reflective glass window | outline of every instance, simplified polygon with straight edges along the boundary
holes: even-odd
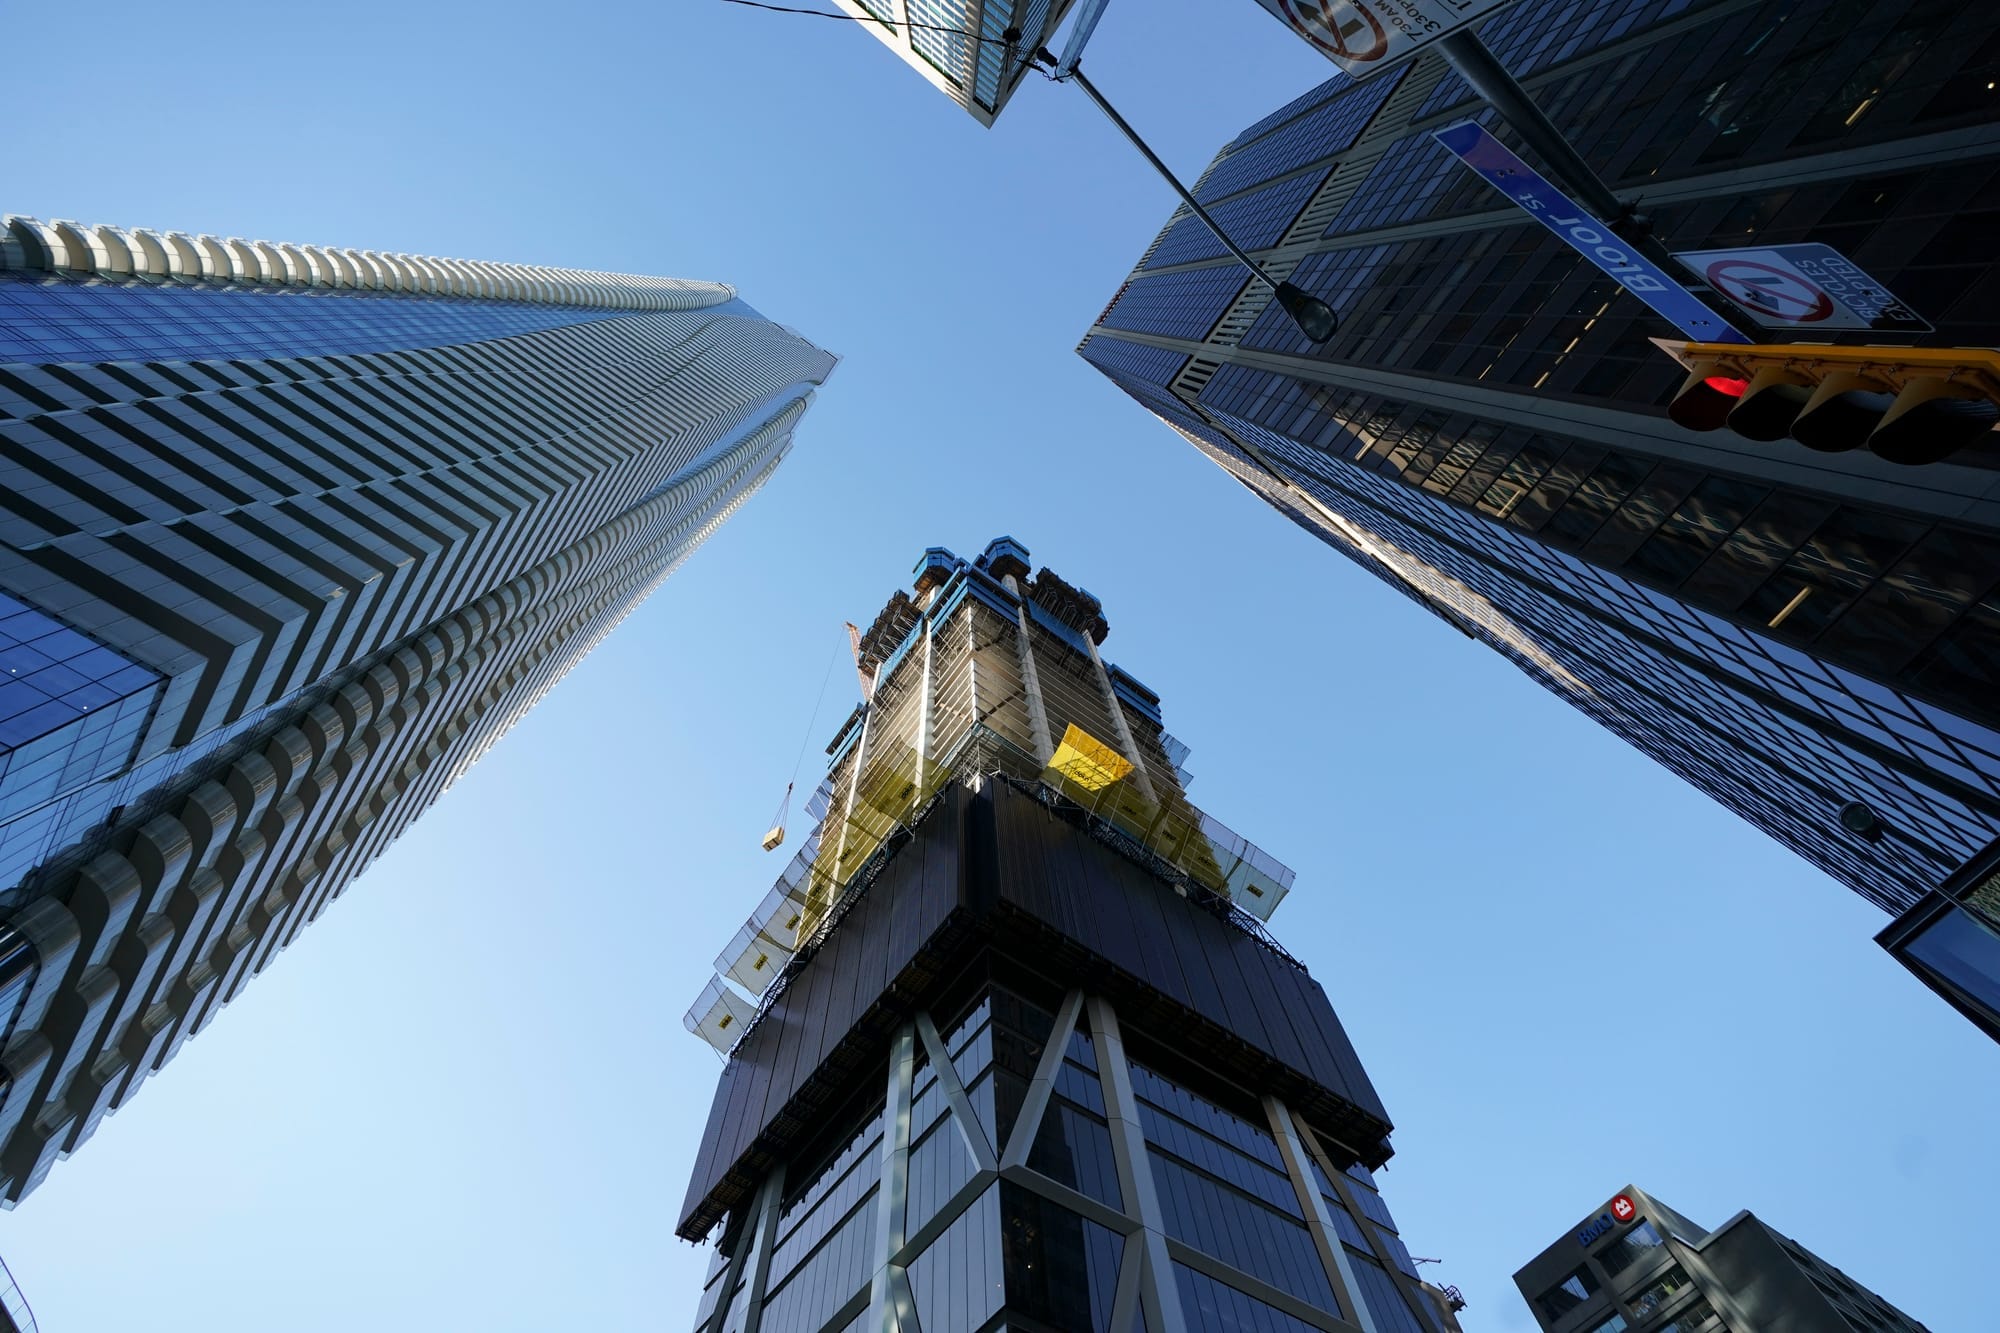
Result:
[[[1634,1262],[1652,1254],[1665,1242],[1650,1221],[1642,1220],[1631,1227],[1599,1253],[1598,1259],[1608,1273],[1618,1274]]]
[[[1549,1320],[1556,1320],[1581,1305],[1601,1287],[1594,1272],[1586,1265],[1578,1268],[1565,1278],[1535,1298],[1535,1304]]]
[[[2000,1021],[2000,930],[1964,908],[1954,907],[1902,947],[1904,952],[1977,1005],[1983,1006],[1995,1021]]]
[[[1108,1333],[1124,1241],[1117,1233],[1008,1182],[1000,1185],[1003,1224],[1002,1238],[1007,1310],[1044,1326],[1079,1333]]]
[[[1304,1223],[1156,1150],[1149,1155],[1168,1235],[1320,1308],[1329,1308],[1334,1297],[1311,1235]]]
[[[907,1266],[907,1275],[921,1326],[926,1333],[972,1333],[1001,1309],[1005,1295],[1002,1244],[1001,1185],[995,1184],[983,1193]]]
[[[1716,1317],[1715,1312],[1706,1298],[1700,1298],[1649,1333],[1726,1333],[1725,1329],[1713,1323]]]
[[[405,293],[309,288],[37,280],[0,274],[0,362],[168,361],[357,354],[475,342],[631,315],[629,310]]]
[[[1924,531],[1923,523],[1885,514],[1842,508],[1821,524],[1780,570],[1750,597],[1742,611],[1782,637],[1793,640],[1809,639],[1830,624],[1860,590],[1898,559]]]
[[[1183,1315],[1191,1333],[1320,1333],[1316,1328],[1235,1288],[1176,1262],[1173,1267]]]
[[[1661,1308],[1676,1295],[1688,1287],[1690,1279],[1680,1265],[1674,1265],[1629,1302],[1634,1318],[1644,1320]]]

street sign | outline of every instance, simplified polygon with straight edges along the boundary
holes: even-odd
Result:
[[[1485,18],[1512,0],[1259,0],[1260,4],[1350,76],[1359,79],[1402,62],[1441,37]]]
[[[1544,178],[1478,124],[1465,122],[1433,132],[1434,137],[1489,183],[1696,342],[1751,343],[1747,337],[1675,279],[1613,234],[1608,226]]]
[[[1933,326],[1838,251],[1824,244],[1805,243],[1774,246],[1681,253],[1674,256],[1705,276],[1708,282],[1765,327],[1780,329],[1857,330],[1922,333],[1933,331]]]

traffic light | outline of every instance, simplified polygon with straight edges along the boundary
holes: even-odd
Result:
[[[1748,439],[1767,442],[1789,437],[1815,450],[1832,453],[1864,448],[1889,461],[1910,466],[1939,462],[1961,449],[1991,439],[2000,418],[2000,353],[1990,349],[1897,348],[1852,346],[1711,344],[1652,340],[1689,369],[1689,376],[1668,407],[1670,418],[1690,430],[1705,431],[1726,427]]]

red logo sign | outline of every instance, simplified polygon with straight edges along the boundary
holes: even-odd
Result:
[[[1620,1223],[1629,1222],[1636,1216],[1637,1209],[1635,1203],[1629,1196],[1622,1194],[1617,1196],[1610,1202],[1609,1209],[1614,1218]]]
[[[1288,18],[1299,32],[1329,55],[1341,59],[1362,62],[1378,60],[1386,54],[1388,45],[1386,30],[1364,5],[1350,0],[1279,0]]]

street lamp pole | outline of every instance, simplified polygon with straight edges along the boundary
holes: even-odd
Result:
[[[1074,82],[1169,184],[1195,216],[1214,234],[1233,256],[1274,292],[1277,301],[1308,339],[1317,344],[1327,342],[1339,328],[1337,316],[1330,306],[1292,283],[1275,279],[1233,240],[1086,76],[1078,64],[1071,63],[1067,72],[1053,75],[1059,81]],[[1059,61],[1045,48],[1036,51],[1035,60],[1059,72]]]

